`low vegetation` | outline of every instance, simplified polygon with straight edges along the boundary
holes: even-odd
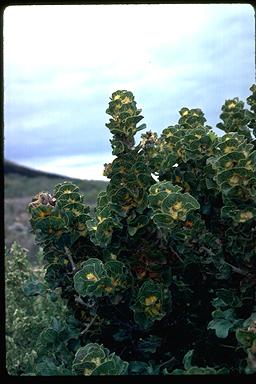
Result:
[[[27,252],[14,241],[10,249],[6,248],[5,261],[5,283],[6,337],[6,367],[10,375],[21,375],[25,373],[31,373],[39,375],[44,375],[50,373],[50,368],[53,363],[50,350],[47,343],[48,328],[52,326],[54,328],[63,327],[63,321],[66,326],[70,314],[57,289],[54,293],[47,286],[44,279],[44,269],[42,263],[42,254],[40,251],[37,256],[37,267],[32,267],[27,257]],[[42,352],[42,339],[47,350]],[[34,363],[36,359],[38,362],[36,370]],[[29,293],[33,292],[33,298]]]

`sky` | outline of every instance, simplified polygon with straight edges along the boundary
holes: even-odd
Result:
[[[227,99],[238,97],[245,102],[250,93],[249,88],[255,81],[255,27],[253,6],[247,4],[135,4],[59,5],[9,6],[4,11],[4,158],[23,165],[49,172],[82,179],[108,180],[102,175],[104,163],[113,161],[110,142],[111,136],[106,124],[111,117],[105,113],[112,93],[119,89],[125,89],[132,92],[144,118],[140,123],[146,123],[147,129],[136,136],[137,144],[142,133],[151,130],[160,134],[164,128],[177,123],[181,107],[202,108],[208,123],[219,134],[223,134],[216,128],[223,103]]]

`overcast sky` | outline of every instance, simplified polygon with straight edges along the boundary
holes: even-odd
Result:
[[[118,89],[126,89],[133,92],[138,106],[142,111],[148,129],[159,133],[169,125],[176,124],[179,118],[179,110],[183,107],[202,108],[210,126],[215,127],[218,122],[222,104],[225,100],[236,96],[243,100],[250,94],[249,88],[255,81],[255,51],[254,10],[250,4],[140,4],[124,5],[63,5],[9,6],[4,13],[4,146],[5,158],[38,169],[84,179],[102,179],[103,163],[112,161],[109,130],[104,126],[110,116],[105,113],[111,94]]]

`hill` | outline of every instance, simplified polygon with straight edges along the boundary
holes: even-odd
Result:
[[[69,179],[71,178],[60,175],[46,172],[34,169],[24,166],[18,164],[9,160],[4,160],[4,173],[5,175],[10,174],[16,174],[29,177],[35,177],[42,176],[50,178],[56,178]]]
[[[86,180],[78,179],[56,174],[41,171],[20,165],[14,162],[8,160],[4,160],[4,176],[5,198],[18,198],[28,196],[32,196],[40,191],[47,191],[51,192],[55,185],[66,180],[74,183],[79,186],[81,192],[86,193],[86,201],[90,204],[95,204],[97,195],[101,191],[106,189],[107,182],[99,180]]]

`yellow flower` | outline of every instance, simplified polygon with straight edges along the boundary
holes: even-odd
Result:
[[[101,363],[101,359],[98,357],[94,358],[91,360],[94,364],[95,362],[96,367],[98,367]]]
[[[170,214],[172,218],[172,219],[177,220],[178,218],[178,212],[177,211],[173,211],[171,207]]]
[[[224,148],[224,152],[225,154],[233,152],[235,149],[235,147],[233,146],[228,146]]]
[[[245,167],[245,168],[249,170],[253,170],[254,167],[251,160],[250,160],[246,162]]]
[[[77,227],[78,231],[82,231],[86,229],[86,228],[85,224],[81,223],[78,223],[78,229]]]
[[[38,216],[41,218],[44,218],[50,215],[50,211],[40,211]]]
[[[92,372],[92,369],[86,368],[84,370],[84,375],[86,376],[90,376]]]
[[[183,148],[179,148],[177,151],[178,156],[183,159],[184,159],[185,156],[185,152]]]
[[[225,163],[225,168],[229,168],[233,167],[234,164],[233,161],[227,161],[229,162]]]
[[[145,312],[149,314],[150,316],[154,316],[158,315],[160,311],[160,307],[161,307],[159,302],[154,305],[147,307],[146,306]]]
[[[115,287],[120,284],[120,281],[118,280],[112,279],[111,282],[114,287]]]
[[[97,281],[98,280],[96,276],[92,273],[88,273],[87,275],[86,273],[86,279],[90,281]]]
[[[229,183],[231,186],[235,186],[239,184],[240,180],[240,176],[236,174],[233,175],[233,176],[229,178]]]
[[[145,299],[144,303],[146,307],[144,310],[145,312],[146,313],[151,316],[155,316],[159,314],[161,306],[161,305],[158,299],[155,295],[151,295]]]
[[[232,109],[235,108],[236,104],[236,103],[232,101],[232,102],[229,103],[227,107],[229,108],[227,109]]]
[[[124,104],[126,104],[130,102],[131,102],[131,100],[127,95],[121,102]]]
[[[253,217],[253,213],[249,211],[245,211],[240,213],[240,217],[239,222],[245,222],[249,220]]]
[[[171,216],[173,220],[177,220],[179,217],[179,212],[183,212],[187,211],[183,208],[182,202],[178,201],[170,208],[170,216]]]
[[[66,201],[71,204],[73,203],[76,203],[76,200],[75,200],[71,198],[70,198]]]
[[[114,108],[117,110],[121,109],[121,104],[115,104]]]
[[[172,208],[174,211],[178,211],[181,210],[182,206],[182,202],[178,201],[172,206]]]
[[[188,183],[187,182],[183,182],[185,183],[183,184],[185,192],[191,191],[189,190],[191,189]]]
[[[247,158],[249,154],[249,151],[243,150],[242,153],[244,154],[245,158]]]
[[[147,297],[144,302],[146,306],[150,306],[154,304],[155,304],[158,299],[155,295],[150,295],[152,296]]]
[[[112,228],[110,228],[106,230],[105,229],[104,233],[107,237],[112,235],[113,231]]]
[[[81,212],[76,209],[73,209],[71,210],[75,217],[76,215],[76,217],[79,216],[80,216]]]
[[[97,217],[99,224],[103,222],[106,218],[105,217],[97,216]]]
[[[124,166],[121,166],[119,170],[119,173],[124,174],[126,173],[126,170]]]
[[[133,109],[129,108],[128,110],[127,108],[127,112],[129,115],[133,115],[134,113]]]

